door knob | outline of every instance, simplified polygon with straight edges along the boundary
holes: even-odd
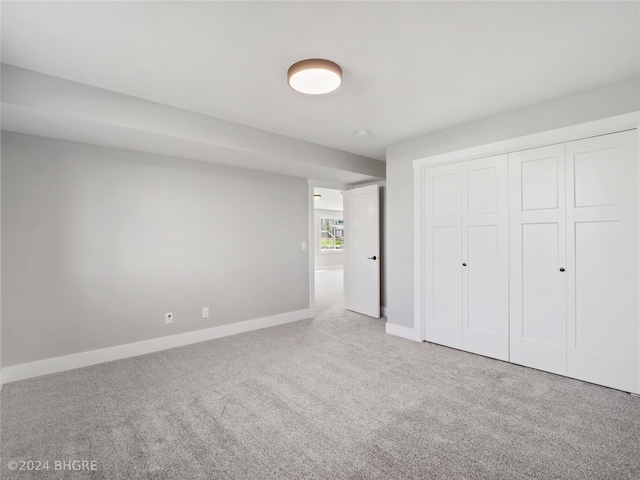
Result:
[[[465,267],[468,265],[465,263],[464,263],[461,265]]]
[[[565,268],[560,268],[560,270],[559,268],[560,272],[564,272],[565,270]]]
[[[376,260],[378,258],[374,255],[373,257],[368,257],[368,259]]]

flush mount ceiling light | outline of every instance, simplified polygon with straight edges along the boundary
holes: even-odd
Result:
[[[313,197],[314,197],[314,201],[316,201],[320,199],[322,195],[320,194],[314,194]]]
[[[332,61],[321,59],[307,59],[295,63],[288,69],[288,82],[291,88],[301,93],[313,95],[323,94],[331,92],[337,89],[342,84],[342,71],[341,67]]]

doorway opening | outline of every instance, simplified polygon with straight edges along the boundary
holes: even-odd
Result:
[[[343,308],[344,301],[344,208],[342,190],[314,187],[313,216],[313,230],[315,293],[315,300],[316,312],[325,311],[332,308]]]

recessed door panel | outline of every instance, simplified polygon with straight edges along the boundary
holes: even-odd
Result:
[[[575,207],[581,207],[615,205],[619,204],[619,165],[620,161],[615,149],[608,148],[606,149],[577,153],[574,158]]]
[[[617,258],[620,247],[619,240],[619,222],[588,222],[575,224],[575,259],[576,263],[575,280],[576,308],[575,335],[575,348],[582,351],[619,357],[621,353],[621,318],[620,311],[621,305],[620,290],[612,287],[618,283],[620,265]]]
[[[458,172],[447,173],[433,177],[432,184],[433,212],[434,216],[451,215],[460,215],[460,177]]]
[[[520,333],[522,339],[531,342],[537,342],[560,347],[565,338],[562,332],[565,328],[565,319],[560,316],[560,306],[564,299],[559,299],[559,236],[557,223],[522,225],[522,283],[521,287],[522,307],[522,329]]]
[[[487,168],[479,168],[467,171],[467,199],[466,203],[467,207],[468,214],[492,213],[496,213],[497,209],[497,199],[498,195],[497,188],[497,174],[495,166]]]
[[[521,166],[521,205],[523,211],[531,210],[550,209],[554,209],[558,208],[558,164],[559,158],[555,148],[549,149],[545,146],[539,157],[534,153],[530,159],[522,161]],[[531,151],[521,152],[525,158],[529,154],[536,151]],[[546,157],[549,153],[554,156]]]
[[[460,227],[435,227],[433,231],[433,243],[434,247],[432,260],[434,293],[433,306],[433,317],[435,322],[453,325],[457,327],[461,327],[462,303],[461,295],[462,287],[460,256],[461,246]]]
[[[499,283],[498,278],[498,260],[497,229],[495,225],[489,226],[473,226],[468,228],[468,295],[467,299],[469,312],[466,326],[471,329],[494,334],[502,327],[498,317],[497,306],[497,299]]]

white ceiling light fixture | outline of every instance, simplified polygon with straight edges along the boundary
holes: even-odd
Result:
[[[323,59],[305,59],[291,65],[288,71],[288,82],[291,88],[301,93],[315,95],[330,93],[338,88],[342,82],[342,70],[340,66],[331,61]]]

